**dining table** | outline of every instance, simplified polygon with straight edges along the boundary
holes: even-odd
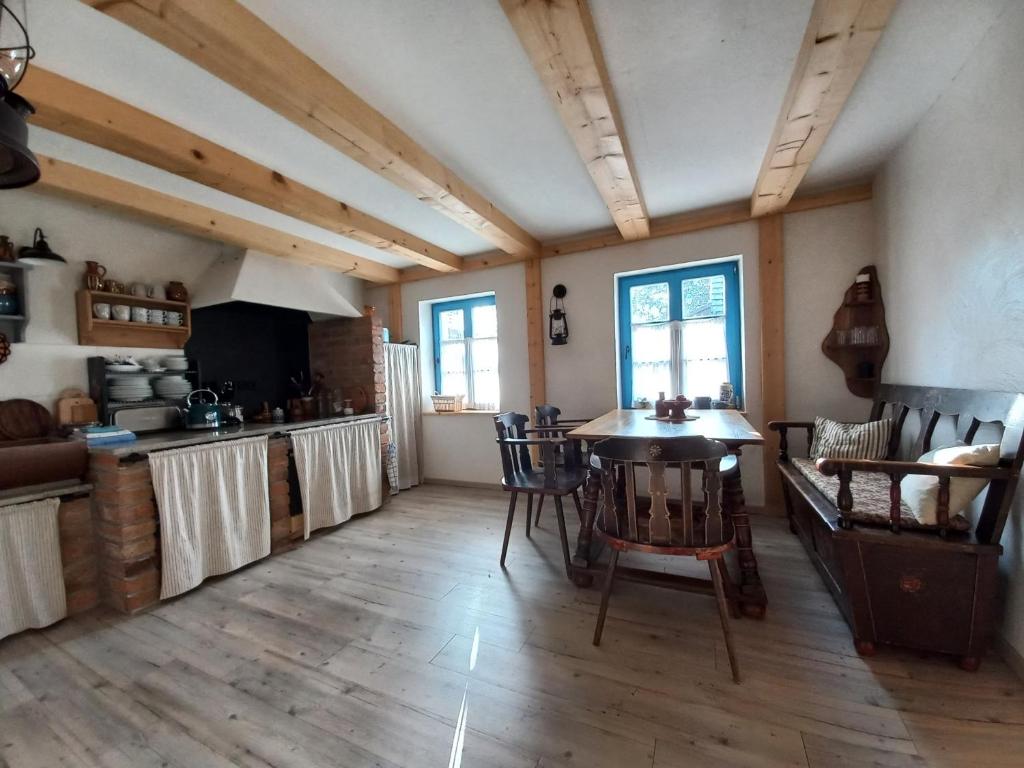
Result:
[[[731,514],[736,534],[736,551],[740,574],[737,595],[743,613],[754,618],[763,618],[767,607],[767,597],[759,575],[740,472],[739,456],[745,446],[764,446],[765,439],[749,422],[743,412],[733,409],[688,409],[686,421],[672,421],[657,419],[653,410],[637,409],[615,409],[568,432],[566,438],[584,441],[590,445],[605,438],[664,439],[691,436],[700,436],[722,442],[730,454],[737,456],[735,468],[723,474],[722,489],[724,504]],[[593,536],[601,485],[601,469],[592,462],[584,488],[581,523],[575,554],[572,559],[574,583],[589,587],[595,576],[604,574],[604,566],[599,563],[602,546]]]

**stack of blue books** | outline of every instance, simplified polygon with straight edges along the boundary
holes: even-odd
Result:
[[[92,426],[78,429],[73,433],[75,437],[85,440],[89,446],[132,442],[136,440],[136,436],[134,432],[118,426]]]

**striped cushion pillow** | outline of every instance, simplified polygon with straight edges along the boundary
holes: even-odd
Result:
[[[893,423],[892,419],[886,419],[860,424],[846,424],[819,417],[815,421],[814,436],[810,450],[810,458],[865,459],[872,460],[883,459],[887,456]]]

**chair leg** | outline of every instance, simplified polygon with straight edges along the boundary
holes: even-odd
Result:
[[[609,563],[606,569],[605,580],[602,592],[602,598],[596,626],[593,639],[593,645],[599,646],[605,621],[616,568],[620,551],[612,548]]]
[[[740,609],[735,585],[730,576],[726,562],[724,557],[714,560],[723,578],[724,591],[726,595],[729,608],[729,614],[732,619],[740,619],[742,616]]]
[[[728,613],[728,607],[725,592],[722,573],[713,560],[708,562],[715,591],[727,651],[734,682],[740,683],[741,679],[732,639],[732,636]]]
[[[573,490],[572,495],[576,508],[581,523],[583,519],[583,511],[581,502],[577,490]]]
[[[540,497],[537,507],[536,514],[534,522],[535,525],[539,526],[540,517],[544,502],[545,496],[542,494]]]
[[[500,561],[501,568],[504,568],[514,515],[518,493],[514,490],[511,494],[503,544]]]
[[[566,572],[568,578],[572,579],[572,570],[570,553],[561,497],[555,495],[554,500],[558,525]]]
[[[531,524],[534,496],[533,493],[527,495],[528,500],[526,518],[526,537],[530,539],[531,533]]]

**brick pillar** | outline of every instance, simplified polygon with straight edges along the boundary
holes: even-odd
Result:
[[[125,613],[133,613],[155,604],[159,599],[160,583],[156,534],[157,528],[157,514],[148,460],[123,464],[118,457],[108,454],[93,454],[90,467],[94,489],[94,518],[99,544],[99,565],[102,600],[110,606]]]
[[[271,553],[275,554],[291,547],[291,506],[289,476],[289,456],[290,440],[286,437],[282,438],[271,438],[268,443],[268,474],[270,499],[271,535]]]
[[[61,556],[67,604],[68,615],[73,616],[95,607],[99,601],[96,544],[92,516],[92,501],[89,495],[61,498],[58,510],[58,520]]]

